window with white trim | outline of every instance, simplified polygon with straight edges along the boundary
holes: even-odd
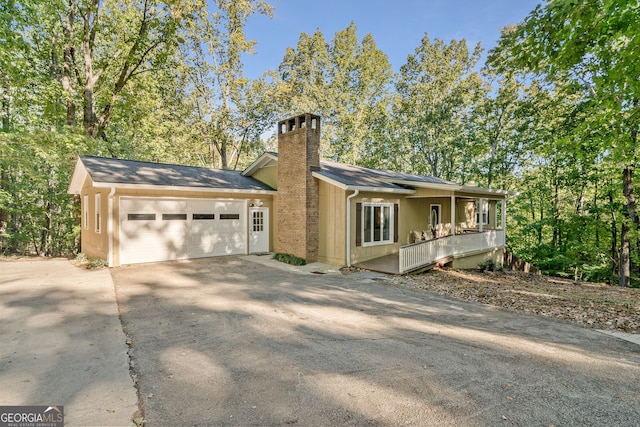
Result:
[[[489,205],[486,199],[483,204],[481,201],[476,201],[476,224],[480,224],[482,220],[482,225],[488,225],[489,215]]]
[[[393,217],[394,211],[394,205],[391,203],[363,203],[362,210],[362,238],[363,246],[367,246],[393,243],[394,239],[394,232],[393,227],[394,221]]]
[[[88,195],[84,195],[83,200],[83,216],[84,228],[88,230],[89,228],[89,199]]]
[[[101,194],[99,193],[95,195],[95,232],[100,234],[101,230]]]

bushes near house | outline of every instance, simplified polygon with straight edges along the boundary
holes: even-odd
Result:
[[[107,261],[103,259],[97,258],[91,258],[87,257],[84,253],[79,253],[76,258],[76,260],[82,268],[91,269],[107,267]]]
[[[275,253],[273,257],[275,260],[292,265],[300,266],[305,265],[306,265],[306,260],[290,254],[279,253]]]
[[[496,271],[500,269],[496,262],[492,259],[486,259],[478,265],[478,269],[482,272],[489,271]]]

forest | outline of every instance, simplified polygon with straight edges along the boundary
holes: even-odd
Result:
[[[3,0],[0,5],[0,253],[6,255],[72,256],[79,251],[79,200],[66,193],[76,157],[84,154],[240,170],[264,151],[275,149],[274,125],[280,119],[310,111],[323,119],[322,158],[341,162],[434,176],[464,184],[509,190],[507,240],[510,251],[549,274],[622,286],[640,286],[640,218],[635,195],[640,123],[640,3],[636,0],[547,0],[530,12],[521,24],[503,28],[498,45],[483,57],[483,46],[468,46],[465,40],[430,39],[428,31],[396,73],[370,33],[360,37],[356,21],[336,34],[300,33],[297,45],[287,48],[277,69],[267,70],[257,80],[246,77],[242,60],[260,46],[244,34],[248,20],[255,15],[272,16],[277,5],[259,0]]]

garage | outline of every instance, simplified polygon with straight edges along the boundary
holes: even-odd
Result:
[[[129,264],[239,254],[247,254],[247,202],[243,200],[172,198],[120,197],[119,233],[120,243],[120,264]]]

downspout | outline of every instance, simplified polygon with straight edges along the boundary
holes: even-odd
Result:
[[[351,231],[350,233],[351,223],[351,212],[350,203],[351,199],[355,197],[359,194],[359,190],[355,190],[354,193],[347,197],[346,202],[346,266],[351,268],[351,258],[350,241]]]
[[[108,243],[108,249],[107,260],[109,268],[113,267],[113,197],[117,188],[111,187],[108,197],[108,221],[107,225]]]

